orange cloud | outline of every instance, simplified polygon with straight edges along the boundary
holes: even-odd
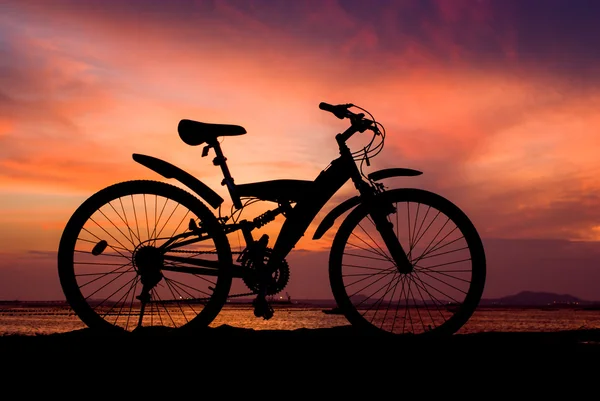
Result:
[[[200,149],[185,147],[174,132],[179,118],[244,125],[249,135],[225,139],[222,144],[237,183],[284,177],[311,179],[338,154],[333,136],[347,125],[316,108],[318,102],[354,102],[371,110],[388,131],[384,153],[373,161],[373,168],[403,165],[424,170],[425,175],[402,184],[428,187],[446,193],[477,216],[483,231],[491,235],[548,235],[548,226],[512,228],[492,224],[491,211],[503,206],[505,215],[518,216],[518,204],[540,205],[538,198],[571,197],[553,186],[552,180],[572,181],[592,192],[599,183],[586,173],[596,168],[594,130],[599,121],[589,111],[596,103],[593,86],[585,94],[560,74],[526,68],[501,69],[473,58],[482,38],[490,40],[511,63],[509,55],[515,52],[515,26],[489,3],[437,2],[434,15],[424,15],[419,4],[409,2],[375,7],[383,24],[363,23],[353,9],[333,1],[324,3],[320,13],[310,12],[312,6],[299,4],[293,19],[314,30],[297,32],[285,24],[285,10],[218,2],[212,10],[171,8],[165,13],[155,13],[149,8],[133,20],[133,10],[112,4],[101,10],[78,6],[45,8],[43,3],[23,2],[26,18],[46,24],[48,35],[42,39],[31,30],[15,31],[28,78],[28,93],[41,93],[34,101],[15,98],[16,85],[10,86],[11,114],[5,118],[0,178],[6,187],[45,186],[46,190],[90,191],[115,181],[153,175],[130,160],[133,151],[164,158],[199,176],[226,197],[219,172],[208,159],[199,158]],[[570,237],[592,235],[593,223],[568,229]],[[523,197],[522,187],[543,187],[512,204],[504,201],[505,194]],[[401,18],[415,31],[400,33],[392,18]],[[565,231],[554,226],[551,236],[566,236]],[[328,33],[326,42],[318,39],[314,32]],[[358,136],[354,144],[360,147],[367,139]],[[507,29],[496,30],[499,19]],[[280,19],[267,18],[277,11]],[[36,110],[29,120],[27,110]],[[36,57],[45,63],[32,63]]]
[[[223,139],[222,145],[236,183],[281,178],[313,179],[339,153],[333,136],[347,127],[347,123],[317,109],[318,102],[341,103],[351,102],[368,109],[387,128],[386,147],[368,171],[388,167],[408,167],[422,170],[425,175],[391,180],[392,185],[422,187],[444,195],[465,210],[485,239],[490,258],[490,290],[495,294],[521,290],[523,284],[543,290],[557,290],[566,259],[574,256],[561,248],[553,265],[545,258],[546,249],[555,249],[554,241],[540,241],[535,247],[513,239],[543,238],[600,241],[600,163],[597,159],[600,95],[597,73],[600,57],[594,40],[598,35],[597,15],[591,10],[577,14],[578,5],[547,1],[544,9],[516,1],[493,2],[456,0],[383,2],[321,1],[283,2],[146,2],[55,1],[50,8],[46,1],[25,0],[4,5],[0,25],[0,99],[0,270],[3,295],[18,296],[15,284],[37,289],[33,296],[58,297],[61,291],[47,283],[56,278],[55,253],[62,228],[73,211],[88,195],[113,182],[138,178],[161,178],[131,160],[131,153],[145,153],[168,160],[199,177],[227,199],[219,169],[196,148],[183,144],[175,131],[180,118],[244,125],[249,134]],[[335,228],[320,241],[312,242],[313,224],[295,248],[324,251],[298,254],[297,263],[310,265],[309,273],[292,280],[294,296],[318,277],[326,279],[326,256]],[[589,293],[596,244],[560,242],[587,253],[577,281],[568,288]],[[320,213],[315,223],[335,204],[355,194],[349,184]],[[282,218],[261,229],[274,240]],[[267,205],[254,205],[243,212],[246,219],[262,212]],[[371,138],[357,134],[350,145],[357,150]],[[544,265],[556,277],[540,283]],[[319,296],[329,293],[326,284],[318,292]],[[515,247],[509,259],[506,246]]]

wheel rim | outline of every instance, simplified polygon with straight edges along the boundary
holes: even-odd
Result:
[[[200,217],[207,218],[201,204],[189,196],[173,196],[179,189],[174,187],[167,196],[158,186],[142,187],[134,194],[124,186],[109,196],[92,199],[82,205],[74,215],[66,229],[59,251],[59,270],[64,292],[73,309],[89,327],[116,328],[131,332],[140,326],[158,326],[170,328],[188,327],[192,321],[197,322],[201,316],[207,323],[214,318],[226,296],[228,277],[215,271],[215,275],[211,276],[168,270],[195,267],[186,261],[201,258],[216,261],[220,261],[215,240],[210,238],[200,243],[190,244],[179,247],[173,252],[161,252],[160,247],[173,235],[190,231],[189,220],[193,219],[196,224],[200,224]],[[149,288],[147,303],[142,307],[140,295],[145,284]],[[184,261],[164,260],[169,254],[184,257]],[[185,239],[176,241],[181,244]]]
[[[480,300],[485,276],[485,262],[479,238],[470,222],[455,206],[433,194],[417,201],[414,196],[396,196],[392,193],[390,197],[397,212],[388,216],[396,234],[413,265],[413,272],[402,274],[392,260],[370,217],[363,211],[357,210],[339,232],[346,231],[341,239],[336,238],[342,249],[334,263],[338,269],[339,282],[331,284],[337,287],[338,301],[347,310],[347,316],[352,323],[364,327],[374,328],[385,333],[426,335],[455,333],[469,318]],[[406,195],[412,192],[401,192]]]

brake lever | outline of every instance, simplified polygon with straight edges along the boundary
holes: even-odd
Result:
[[[351,124],[358,124],[363,122],[364,115],[363,113],[359,113],[357,114],[349,112],[351,114],[347,117],[351,120]]]
[[[341,104],[334,107],[338,110],[332,112],[337,118],[341,119],[348,118],[352,119],[352,118],[357,115],[353,113],[348,110],[348,108],[354,106],[351,104]]]
[[[374,129],[369,125],[373,124],[373,121],[365,119],[364,120],[364,116],[363,112],[358,114],[354,114],[350,117],[352,126],[358,126],[358,131],[362,133],[366,130],[369,129]]]

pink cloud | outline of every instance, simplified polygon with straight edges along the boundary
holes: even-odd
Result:
[[[594,81],[582,85],[577,76],[524,57],[532,44],[523,40],[523,27],[517,15],[490,2],[436,1],[433,14],[424,14],[422,1],[368,6],[330,1],[268,7],[263,3],[217,2],[214,9],[202,4],[169,6],[157,2],[138,10],[135,3],[59,2],[49,8],[45,2],[27,1],[10,4],[9,47],[0,47],[0,190],[85,195],[116,181],[135,178],[159,178],[130,159],[133,152],[145,153],[168,160],[198,176],[226,197],[219,171],[208,158],[199,158],[201,149],[186,147],[177,136],[176,125],[180,118],[244,125],[249,134],[224,140],[222,144],[237,183],[278,178],[313,179],[338,153],[333,136],[348,124],[316,108],[319,102],[352,102],[371,110],[387,129],[386,147],[371,168],[408,167],[424,171],[424,176],[394,181],[399,185],[425,187],[449,197],[467,212],[485,237],[600,240],[598,162],[597,158],[600,96]],[[59,233],[58,227],[80,199],[69,198],[52,216],[43,215],[23,229],[6,214],[0,214],[0,221],[18,232],[10,243],[51,249]],[[299,249],[323,249],[331,238],[331,233],[317,244],[303,238]],[[27,233],[46,227],[46,234],[27,240]],[[358,135],[353,145],[360,147],[368,138]],[[351,195],[344,190],[331,203]]]

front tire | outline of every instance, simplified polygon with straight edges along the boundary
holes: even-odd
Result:
[[[448,335],[455,333],[468,321],[479,304],[484,288],[486,273],[486,261],[482,241],[471,221],[457,206],[439,195],[420,189],[403,188],[386,191],[380,195],[383,202],[392,203],[396,211],[386,217],[393,225],[396,234],[413,267],[411,273],[401,273],[394,263],[369,215],[369,207],[364,204],[358,205],[342,223],[333,241],[329,263],[329,275],[331,288],[337,304],[352,325],[372,332],[399,335],[417,335],[421,336]]]

